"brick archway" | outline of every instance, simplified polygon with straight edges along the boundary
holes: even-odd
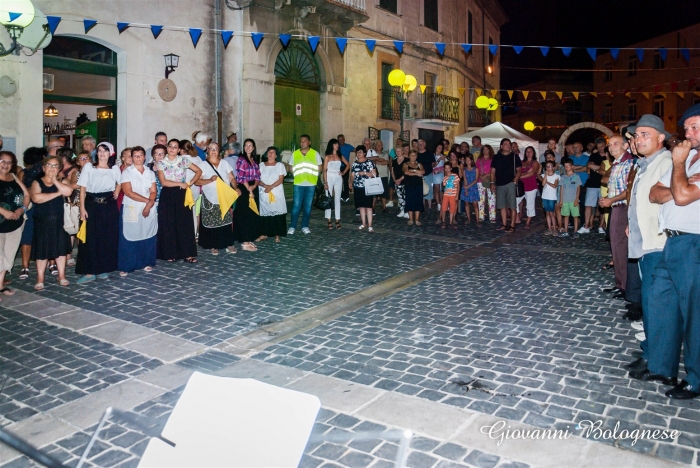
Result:
[[[593,122],[580,122],[568,128],[561,136],[559,140],[559,144],[562,149],[566,141],[572,133],[579,129],[592,128],[600,131],[610,137],[614,135],[614,132],[608,128],[600,124]]]

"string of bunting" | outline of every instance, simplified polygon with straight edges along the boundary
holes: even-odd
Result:
[[[405,43],[433,47],[438,55],[444,56],[447,46],[458,47],[468,54],[476,47],[488,48],[490,54],[495,56],[500,48],[510,48],[519,56],[525,49],[538,49],[543,56],[547,57],[551,49],[559,49],[564,56],[569,57],[573,50],[584,49],[595,62],[599,51],[609,51],[613,59],[617,61],[620,51],[633,49],[639,61],[643,62],[645,51],[656,51],[663,62],[667,60],[668,51],[679,51],[686,62],[690,62],[691,52],[700,50],[700,48],[686,47],[681,48],[667,47],[650,48],[646,47],[624,48],[567,47],[553,46],[515,45],[504,45],[469,43],[459,43],[416,41],[403,41],[387,39],[368,39],[324,36],[323,39],[334,39],[341,54],[344,54],[349,41],[364,43],[369,53],[373,53],[378,42],[392,44],[398,53],[402,55]],[[189,33],[193,46],[196,47],[203,33],[216,34],[220,36],[225,49],[234,35],[251,37],[254,45],[257,50],[265,37],[276,38],[286,47],[293,38],[306,39],[313,52],[317,49],[321,36],[315,36],[240,31],[172,26],[125,22],[104,22],[91,19],[82,19],[85,35],[98,24],[111,25],[116,25],[120,34],[132,27],[150,29],[155,40],[159,37],[163,30],[184,31]],[[54,35],[61,21],[81,21],[48,14],[46,18],[51,33]],[[8,12],[10,16],[20,14]]]

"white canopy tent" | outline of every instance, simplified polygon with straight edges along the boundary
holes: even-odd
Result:
[[[485,127],[455,137],[455,143],[467,142],[471,145],[473,136],[480,136],[483,145],[487,144],[493,146],[494,152],[498,152],[501,140],[507,138],[514,142],[517,142],[522,155],[526,146],[533,146],[539,156],[539,142],[508,126],[500,122],[495,122]]]

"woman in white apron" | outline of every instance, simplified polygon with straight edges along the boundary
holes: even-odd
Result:
[[[133,165],[124,170],[121,176],[121,185],[124,196],[122,210],[119,222],[120,226],[118,268],[121,276],[125,276],[130,272],[141,269],[151,272],[156,263],[156,236],[158,229],[158,219],[155,204],[157,192],[154,172],[144,166],[145,160],[145,151],[140,145],[132,148]]]

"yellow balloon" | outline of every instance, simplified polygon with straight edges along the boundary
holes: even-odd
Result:
[[[524,123],[524,128],[526,131],[530,131],[534,130],[535,126],[533,122],[529,121]]]
[[[399,87],[403,86],[406,80],[406,75],[403,71],[399,69],[395,69],[389,73],[388,78],[389,84],[394,87]]]
[[[488,103],[487,108],[487,110],[494,110],[498,108],[498,101],[494,98],[489,98],[487,102]]]
[[[484,109],[488,108],[489,102],[489,98],[486,96],[482,95],[477,98],[475,102],[477,108]]]
[[[407,91],[412,91],[416,88],[417,84],[417,82],[416,78],[412,75],[407,75],[405,76],[404,89]]]

